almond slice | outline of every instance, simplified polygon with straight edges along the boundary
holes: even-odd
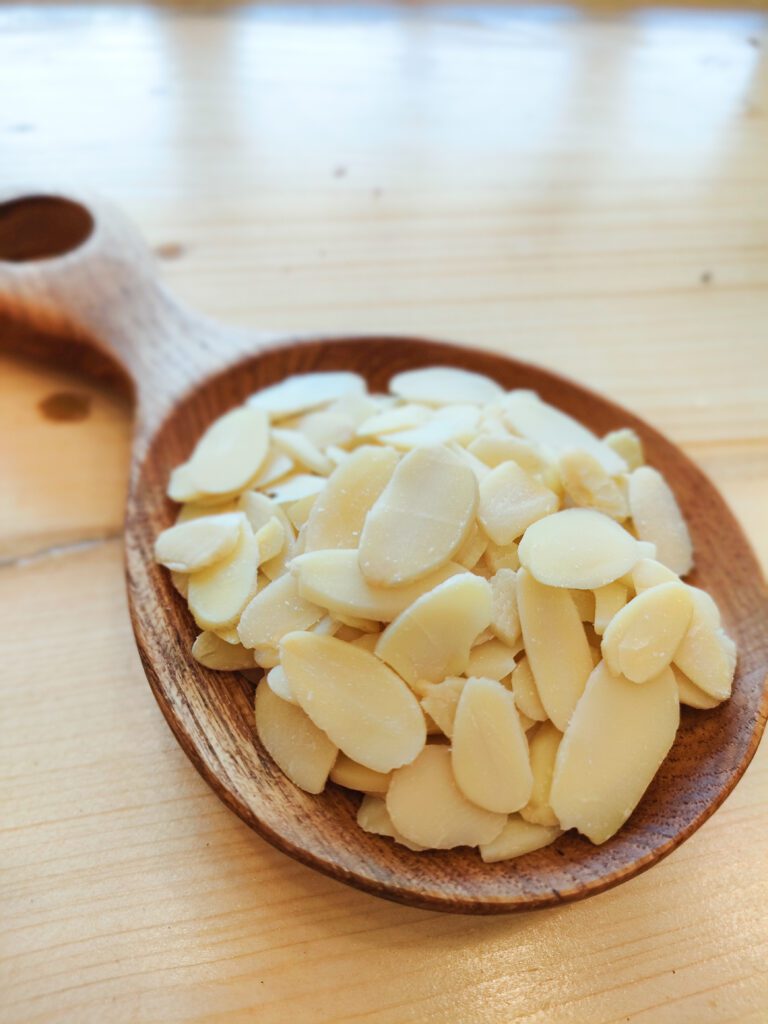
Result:
[[[623,428],[606,434],[603,438],[603,442],[615,451],[624,461],[630,471],[635,469],[644,464],[645,460],[642,442],[636,432],[630,428]]]
[[[288,477],[270,486],[267,491],[268,497],[275,503],[279,505],[288,505],[308,497],[317,495],[324,490],[327,481],[324,477],[313,474],[298,473]]]
[[[652,558],[641,558],[633,568],[631,573],[632,583],[638,595],[651,587],[664,583],[678,581],[679,577],[668,568]]]
[[[606,663],[612,674],[624,676],[635,683],[644,683],[655,677],[670,664],[691,622],[693,604],[689,588],[679,581],[666,583],[651,588],[638,595],[613,616],[604,633],[601,648]]]
[[[305,545],[306,552],[325,549],[350,549],[358,546],[366,516],[387,485],[398,463],[398,455],[393,449],[366,446],[358,449],[331,474],[324,489],[317,499],[308,518]]]
[[[364,420],[357,430],[358,436],[365,438],[380,437],[394,431],[410,429],[421,425],[427,421],[431,414],[431,410],[424,405],[407,404],[386,409],[375,414]]]
[[[579,450],[564,453],[560,458],[558,465],[560,477],[566,494],[575,505],[594,509],[619,521],[627,518],[629,511],[627,499],[622,488],[617,480],[611,477],[593,454]]]
[[[477,525],[473,522],[468,536],[464,543],[455,554],[455,561],[466,569],[470,570],[474,568],[486,551],[488,544],[488,539]]]
[[[520,651],[523,645],[509,646],[494,637],[482,644],[473,646],[470,652],[469,660],[465,671],[467,676],[475,676],[500,681],[512,673],[515,668],[515,657]]]
[[[688,592],[693,602],[693,611],[688,629],[674,655],[674,662],[693,684],[709,696],[721,701],[727,699],[731,693],[736,663],[736,646],[720,625],[720,616],[716,605],[709,595],[697,588],[687,587]],[[661,588],[657,587],[647,593],[651,593]]]
[[[529,752],[533,783],[533,787],[529,801],[519,812],[526,821],[543,826],[559,828],[559,822],[550,805],[550,793],[556,758],[562,735],[551,722],[545,722],[535,730],[529,741]]]
[[[254,667],[253,656],[251,652],[244,649],[239,643],[233,644],[225,641],[211,631],[202,631],[195,640],[192,647],[192,654],[195,660],[207,668],[220,671],[239,671]]]
[[[217,419],[206,431],[198,443],[187,465],[190,480],[197,489],[206,494],[227,494],[245,487],[257,473],[267,454],[269,443],[269,423],[266,414],[260,410],[241,406]]]
[[[284,672],[281,666],[277,664],[267,672],[266,677],[267,684],[274,694],[282,700],[292,704],[298,704],[291,690]]]
[[[398,843],[413,851],[424,851],[424,847],[410,842],[395,829],[387,810],[385,800],[380,796],[368,793],[363,799],[357,813],[357,823],[363,831],[373,834],[392,838]]]
[[[234,624],[251,596],[256,585],[259,562],[259,548],[249,524],[244,523],[236,546],[227,556],[214,564],[189,576],[187,597],[190,610],[198,625],[205,629],[220,629]]]
[[[595,599],[593,591],[573,589],[570,592],[578,611],[581,621],[585,623],[593,623],[595,615]]]
[[[399,449],[407,450],[426,446],[445,445],[454,440],[461,441],[468,440],[474,435],[479,419],[479,412],[474,406],[456,405],[437,410],[425,423],[407,430],[389,432],[386,436],[386,442]]]
[[[344,753],[340,752],[330,774],[331,781],[341,786],[361,792],[380,795],[385,794],[391,780],[391,773],[383,773],[374,771],[348,758]]]
[[[365,381],[358,375],[350,372],[317,372],[291,376],[280,382],[253,394],[248,400],[249,406],[265,410],[272,420],[278,420],[326,405],[347,395],[364,393],[366,389]]]
[[[563,833],[559,827],[547,827],[526,821],[520,815],[512,814],[508,819],[502,831],[496,839],[479,847],[481,857],[484,863],[494,863],[518,857],[549,845]]]
[[[401,679],[373,655],[360,648],[331,637],[320,637],[309,633],[295,632],[285,636],[281,644],[281,662],[291,690],[299,704],[312,719],[349,758],[373,770],[384,773],[412,761],[423,747],[426,739],[424,716],[415,697]]]
[[[548,716],[562,732],[565,728],[594,666],[585,632],[571,594],[566,589],[543,586],[527,570],[522,569],[517,574],[518,606],[525,649],[539,696]]]
[[[560,744],[550,794],[550,804],[563,829],[576,828],[596,844],[604,842],[618,830],[631,815],[667,754],[674,740],[679,721],[678,687],[669,668],[641,687],[622,677],[612,675],[602,661],[594,670]]]
[[[312,551],[295,557],[291,564],[291,572],[297,577],[300,593],[307,599],[315,602],[335,615],[360,616],[382,622],[390,622],[419,597],[452,576],[465,573],[463,567],[450,563],[418,581],[403,587],[394,588],[374,587],[366,580],[360,569],[357,550]]]
[[[319,475],[326,476],[332,471],[334,464],[310,439],[297,430],[285,428],[272,428],[272,435],[273,440],[278,449],[284,452],[301,465]]]
[[[693,683],[674,663],[671,667],[677,684],[680,703],[701,710],[709,710],[719,705],[721,700],[708,694]]]
[[[510,813],[524,807],[530,798],[533,784],[526,737],[520,722],[512,694],[499,683],[491,679],[470,677],[462,691],[455,716],[452,741],[452,764],[455,780],[465,797],[477,806],[500,813]]]
[[[420,683],[414,688],[424,692],[421,701],[421,706],[436,724],[442,733],[449,739],[452,735],[456,711],[461,693],[467,680],[463,677],[448,677],[441,683],[424,685]]]
[[[628,587],[617,581],[594,590],[594,628],[597,635],[602,635],[614,616],[626,606],[628,597]]]
[[[251,483],[251,487],[257,490],[265,488],[286,476],[294,470],[294,461],[285,453],[273,448],[268,454],[255,478]]]
[[[347,444],[354,438],[356,431],[356,425],[350,417],[341,413],[325,410],[306,414],[300,420],[297,429],[312,442],[315,447],[323,451],[330,446],[343,446]]]
[[[647,466],[641,466],[629,476],[629,500],[632,519],[639,539],[656,544],[658,560],[680,576],[687,574],[693,566],[692,545],[687,526],[673,493],[659,472]]]
[[[389,385],[390,391],[405,401],[416,402],[439,406],[462,403],[482,405],[500,398],[504,395],[504,390],[493,380],[483,375],[454,367],[435,366],[402,372],[391,378]]]
[[[510,647],[514,647],[520,636],[520,623],[517,604],[517,594],[516,571],[501,567],[490,580],[492,599],[492,609],[491,628],[497,637]]]
[[[520,566],[518,551],[518,545],[514,543],[507,545],[497,545],[490,541],[489,542],[483,557],[483,561],[493,575],[503,569],[517,570]]]
[[[300,707],[280,699],[269,686],[265,680],[257,686],[255,702],[255,714],[256,730],[261,743],[286,776],[296,785],[307,792],[316,794],[322,792],[337,754],[337,749],[324,733],[316,727]]]
[[[156,560],[170,569],[178,572],[193,573],[220,560],[233,550],[239,539],[245,520],[243,514],[238,511],[196,518],[164,530],[157,538],[154,551]]]
[[[612,519],[594,510],[572,508],[548,516],[529,527],[519,545],[518,552],[521,562],[539,582],[555,587],[593,590],[612,582],[627,573],[639,559],[637,540]]]
[[[393,775],[386,797],[386,806],[394,827],[409,840],[426,848],[443,849],[489,843],[498,836],[506,822],[506,816],[480,808],[467,800],[455,782],[451,765],[451,752],[444,745],[430,745],[425,747],[413,763],[397,770]]]
[[[256,595],[242,612],[238,628],[241,641],[245,647],[252,648],[268,646],[276,647],[285,635],[296,630],[307,629],[323,617],[324,613],[322,608],[304,599],[299,593],[295,578],[291,574],[286,574],[268,585]]]
[[[518,710],[528,718],[536,722],[543,722],[549,717],[541,701],[533,674],[530,665],[528,657],[524,656],[516,666],[512,674],[511,683]]]
[[[486,533],[496,545],[510,545],[534,522],[556,511],[559,503],[557,496],[514,462],[510,461],[501,464],[492,470],[479,486],[479,498],[478,517]]]
[[[390,665],[408,682],[419,680],[438,682],[449,676],[461,674],[468,665],[472,643],[477,634],[489,624],[491,617],[491,592],[488,582],[470,573],[465,573],[447,580],[419,598],[395,619],[382,633],[376,648],[376,655]]]
[[[395,468],[390,480],[367,514],[360,538],[360,566],[365,577],[372,584],[382,586],[398,586],[418,580],[444,565],[459,549],[467,537],[477,508],[477,484],[473,473],[452,453],[443,448],[419,448],[404,457]]]
[[[534,392],[519,390],[508,394],[503,401],[503,414],[505,423],[514,431],[531,441],[538,443],[558,456],[575,449],[583,450],[592,454],[610,476],[627,471],[626,463],[613,449],[601,441],[582,424],[562,411],[544,402]]]

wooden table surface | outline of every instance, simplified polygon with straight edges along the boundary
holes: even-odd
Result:
[[[0,6],[0,185],[53,181],[97,188],[121,203],[155,246],[163,274],[181,296],[209,313],[256,327],[407,332],[451,338],[514,353],[583,379],[639,412],[685,448],[721,488],[768,564],[768,22],[764,10],[480,5],[183,7],[18,6]],[[722,809],[686,845],[649,873],[580,905],[505,919],[453,918],[387,904],[332,882],[285,858],[249,831],[211,794],[176,745],[149,692],[134,648],[123,591],[120,540],[131,411],[121,399],[91,384],[0,356],[0,640],[2,797],[0,1021],[5,1022],[400,1022],[761,1023],[768,1019],[768,743]],[[84,399],[47,401],[63,391]]]

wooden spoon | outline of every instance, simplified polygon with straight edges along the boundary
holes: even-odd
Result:
[[[765,724],[768,702],[765,681],[768,652],[768,595],[753,553],[724,500],[697,467],[651,427],[608,400],[549,371],[486,351],[410,338],[283,338],[249,335],[211,322],[176,303],[156,280],[151,258],[137,234],[118,212],[103,203],[48,194],[17,194],[0,203],[0,338],[9,346],[122,382],[135,391],[137,415],[125,538],[128,595],[135,635],[148,680],[163,713],[188,756],[221,799],[264,838],[293,857],[337,879],[380,896],[421,907],[453,912],[496,913],[552,906],[605,890],[656,863],[695,831],[726,798],[750,762]],[[714,594],[740,652],[732,699],[711,712],[684,710],[678,740],[635,813],[618,834],[599,848],[570,832],[549,847],[507,863],[484,866],[475,850],[417,853],[361,831],[354,822],[358,798],[331,784],[319,798],[297,790],[280,772],[260,745],[253,726],[253,686],[237,675],[206,671],[190,657],[195,625],[165,572],[153,560],[153,538],[173,520],[174,509],[164,495],[170,469],[185,459],[208,423],[256,390],[295,372],[352,369],[381,391],[395,371],[432,364],[451,364],[487,374],[506,387],[530,388],[601,433],[625,425],[641,434],[649,460],[671,481],[690,525],[698,565],[690,580]]]

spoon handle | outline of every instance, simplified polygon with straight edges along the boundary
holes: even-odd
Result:
[[[0,343],[73,368],[119,380],[136,397],[136,442],[141,447],[181,394],[209,373],[245,353],[254,351],[272,339],[216,323],[180,304],[157,279],[154,258],[134,226],[120,211],[100,198],[42,190],[19,189],[0,193]]]

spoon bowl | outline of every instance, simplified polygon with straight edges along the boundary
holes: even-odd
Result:
[[[764,727],[767,713],[768,594],[755,558],[737,522],[712,484],[681,451],[643,421],[596,393],[540,367],[478,349],[403,337],[288,338],[248,334],[212,323],[176,303],[156,281],[149,254],[119,213],[98,200],[16,193],[0,204],[0,333],[16,347],[92,372],[116,376],[136,393],[136,432],[125,532],[127,587],[135,636],[147,677],[160,707],[183,749],[219,797],[266,840],[305,864],[373,894],[417,907],[464,913],[500,913],[552,906],[598,893],[651,867],[692,834],[726,798],[750,762]],[[689,523],[697,565],[689,580],[711,592],[740,651],[732,699],[709,712],[683,709],[680,731],[671,752],[629,822],[599,848],[569,832],[552,845],[509,862],[485,865],[474,850],[415,852],[359,829],[355,820],[359,797],[331,783],[319,797],[303,793],[283,775],[257,740],[253,717],[254,686],[237,674],[207,671],[189,655],[196,630],[185,604],[153,557],[154,537],[174,520],[174,507],[164,494],[171,469],[186,459],[200,435],[213,420],[257,390],[296,372],[346,369],[361,373],[372,390],[385,390],[390,377],[401,370],[436,364],[459,366],[488,375],[507,388],[529,388],[601,434],[625,425],[638,431],[649,459],[669,479]],[[84,209],[88,217],[53,217],[48,257],[40,211],[50,219],[56,201]],[[13,261],[6,253],[27,251],[16,236],[34,221],[34,257]],[[68,248],[59,236],[61,223],[74,232],[75,244]],[[10,207],[15,228],[7,229]],[[86,221],[93,229],[82,238]]]

